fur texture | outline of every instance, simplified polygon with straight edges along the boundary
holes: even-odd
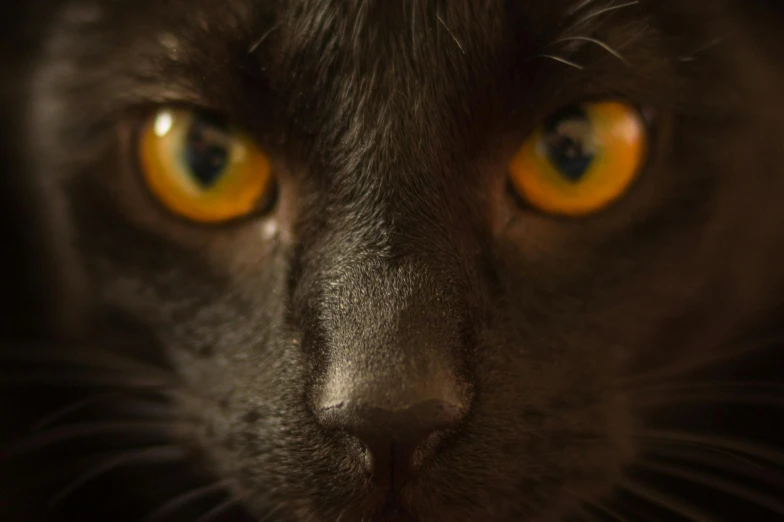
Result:
[[[7,508],[16,520],[175,520],[393,521],[758,520],[782,516],[783,461],[780,446],[780,339],[784,270],[783,68],[780,64],[782,8],[762,2],[545,0],[518,1],[148,0],[106,2],[37,0],[10,17],[17,29],[3,37],[16,52],[6,60],[2,132],[8,220],[18,240],[8,260],[28,269],[7,296],[46,296],[21,310],[5,335],[2,399],[11,412],[0,454]],[[149,110],[168,103],[217,111],[252,134],[273,159],[279,197],[271,211],[233,224],[206,228],[173,217],[152,200],[141,183],[132,139]],[[562,106],[586,100],[621,97],[650,113],[652,142],[644,172],[623,200],[589,219],[562,219],[540,214],[509,192],[506,163],[537,123]],[[348,436],[324,428],[315,405],[334,379],[400,391],[454,382],[467,411],[461,421],[431,442],[411,480],[393,494],[365,471],[362,452]]]

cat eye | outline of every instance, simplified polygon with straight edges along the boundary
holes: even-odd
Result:
[[[567,107],[547,118],[517,152],[508,166],[512,188],[528,203],[543,212],[572,217],[585,216],[602,210],[622,196],[629,188],[641,169],[647,146],[647,137],[645,121],[637,109],[625,102],[607,101]]]
[[[201,223],[217,223],[233,220],[263,209],[271,201],[274,190],[270,161],[263,151],[248,137],[230,126],[223,120],[207,113],[169,108],[163,108],[151,115],[142,128],[137,147],[143,177],[151,193],[163,206],[176,215]]]

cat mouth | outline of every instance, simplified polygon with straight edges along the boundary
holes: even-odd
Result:
[[[386,458],[376,459],[372,464],[374,481],[378,489],[386,499],[378,514],[370,520],[374,522],[419,522],[408,511],[404,506],[402,498],[402,490],[411,483],[413,478],[419,473],[421,463],[413,464],[412,459],[414,448],[407,448],[399,444],[393,444],[386,450]]]

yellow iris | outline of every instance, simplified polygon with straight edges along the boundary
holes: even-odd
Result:
[[[630,105],[620,102],[612,101],[586,104],[560,112],[541,125],[516,153],[509,166],[511,184],[527,202],[545,212],[575,217],[591,214],[606,207],[624,194],[640,171],[647,148],[645,125],[638,111]]]
[[[250,214],[268,199],[273,187],[270,162],[265,154],[246,136],[227,126],[217,119],[201,113],[174,109],[161,109],[148,120],[143,128],[138,147],[142,173],[151,192],[168,210],[185,218],[202,223],[216,223],[230,220]]]

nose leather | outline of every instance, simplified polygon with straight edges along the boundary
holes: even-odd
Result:
[[[369,459],[368,466],[374,475],[389,479],[394,489],[402,487],[416,470],[414,454],[430,435],[451,428],[460,421],[464,413],[464,405],[454,397],[443,396],[424,400],[397,408],[383,407],[367,404],[355,399],[349,398],[321,406],[319,418],[325,427],[343,432],[357,439],[367,451]]]
[[[355,454],[377,481],[391,481],[393,488],[399,488],[416,473],[427,459],[436,455],[447,432],[461,422],[469,408],[471,396],[469,384],[461,378],[458,356],[466,351],[465,305],[450,281],[428,264],[415,262],[391,265],[388,260],[376,259],[346,272],[341,279],[324,288],[318,300],[323,306],[316,315],[319,319],[317,352],[321,356],[311,395],[313,412],[323,427],[352,441],[346,448],[364,448],[364,452]]]

